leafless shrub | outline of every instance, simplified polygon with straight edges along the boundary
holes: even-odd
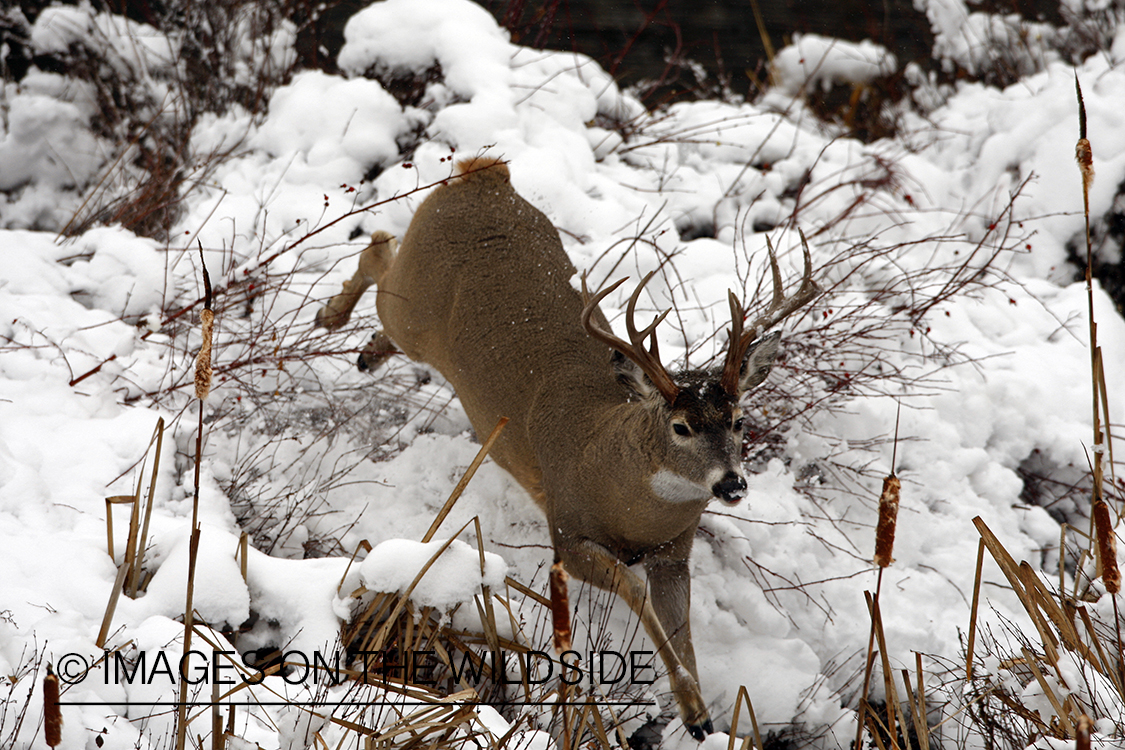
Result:
[[[1060,59],[1072,65],[1079,65],[1085,58],[1098,53],[1108,54],[1118,27],[1125,19],[1125,12],[1117,3],[1068,5],[1062,2],[1046,19],[1034,20],[1017,11],[1018,5],[1006,9],[997,7],[998,3],[986,3],[981,11],[972,12],[960,31],[968,51],[951,55],[947,62],[946,78],[975,80],[1001,88],[1011,85],[1028,76],[1046,69],[1047,63]],[[937,53],[948,53],[939,46]]]
[[[42,715],[37,716],[33,708],[29,715],[29,708],[34,705],[36,683],[46,674],[45,655],[37,647],[29,654],[25,648],[13,673],[4,676],[3,680],[7,687],[6,694],[0,700],[0,744],[6,747],[15,747],[25,724],[29,719],[38,722],[42,722]],[[10,618],[10,611],[0,611],[0,619]]]
[[[75,188],[82,193],[81,206],[60,231],[74,236],[95,225],[118,224],[138,234],[164,240],[181,213],[181,200],[192,185],[205,180],[217,165],[234,151],[234,144],[221,153],[195,153],[190,140],[196,123],[205,113],[222,114],[237,106],[251,113],[263,114],[268,94],[289,76],[293,63],[289,49],[293,28],[286,19],[287,5],[228,0],[214,2],[180,0],[149,9],[146,19],[155,29],[109,13],[91,14],[86,28],[74,36],[65,50],[52,50],[34,55],[33,64],[60,74],[86,92],[94,103],[90,128],[106,149],[100,176]],[[5,75],[15,77],[27,69],[4,69]],[[154,34],[160,44],[149,44]]]

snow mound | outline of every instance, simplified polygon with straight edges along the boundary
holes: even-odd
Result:
[[[443,550],[444,541],[424,543],[401,539],[393,539],[382,542],[372,550],[362,563],[359,570],[362,582],[369,590],[383,592],[405,592],[424,569],[424,574],[409,594],[411,600],[422,606],[430,606],[446,612],[462,602],[471,602],[484,585],[499,591],[503,586],[508,567],[502,557],[485,551],[483,571],[480,552],[466,543],[455,539]]]
[[[800,92],[811,92],[814,86],[826,91],[836,84],[867,85],[877,78],[893,74],[897,69],[896,57],[885,48],[868,40],[857,43],[849,42],[813,34],[794,34],[793,43],[780,50],[773,59],[771,69],[777,88],[787,94],[794,95]]]

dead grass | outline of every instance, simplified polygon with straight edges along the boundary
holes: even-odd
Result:
[[[525,740],[520,732],[553,724],[565,739],[564,748],[613,745],[609,737],[620,731],[621,721],[610,706],[599,706],[599,695],[549,682],[542,674],[546,653],[531,649],[518,615],[510,603],[513,594],[539,605],[545,619],[550,605],[543,595],[509,578],[503,596],[484,587],[471,601],[482,628],[478,631],[453,628],[452,613],[414,605],[410,593],[449,544],[466,530],[468,523],[446,541],[403,592],[358,590],[338,593],[355,614],[341,628],[340,642],[349,660],[343,673],[349,686],[342,701],[321,692],[310,702],[292,702],[293,709],[308,714],[308,741],[320,746],[329,735],[341,743],[383,748],[461,748],[468,742],[491,748],[516,747]],[[282,643],[278,651],[247,666],[231,661],[242,681],[223,692],[214,687],[209,707],[181,681],[174,746],[187,748],[189,738],[210,739],[210,746],[218,750],[239,739],[233,730],[236,707],[224,701],[251,690],[263,675],[276,675],[294,666],[282,661]],[[194,560],[201,532],[193,523],[183,635],[185,654],[195,638],[216,651],[229,648],[192,607]],[[129,593],[127,581],[139,569],[144,536],[138,512],[132,512],[129,539],[98,643],[104,644],[119,593]],[[504,425],[500,424],[435,518],[423,541],[433,537]],[[494,722],[482,718],[482,709],[494,706],[511,721],[511,730],[499,737],[493,733]],[[142,493],[139,486],[136,495],[112,500],[138,509]],[[483,571],[484,559],[479,522],[472,518]],[[411,659],[423,653],[433,656],[420,671]],[[106,521],[111,555],[115,538],[110,512]],[[243,535],[240,555],[245,576],[247,535]],[[199,452],[194,463],[197,469],[207,460]],[[365,542],[352,559],[371,549]],[[153,440],[158,444],[163,432],[159,429]]]

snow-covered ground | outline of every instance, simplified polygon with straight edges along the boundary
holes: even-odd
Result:
[[[788,327],[783,356],[752,413],[782,437],[755,455],[748,496],[738,507],[705,513],[692,558],[692,626],[703,692],[719,729],[729,728],[738,687],[745,685],[764,731],[799,725],[823,747],[846,746],[854,734],[854,710],[870,624],[863,591],[876,587],[872,560],[879,481],[893,469],[904,482],[894,563],[882,576],[882,613],[892,665],[913,668],[922,653],[938,721],[942,669],[962,662],[979,536],[971,519],[980,515],[1013,555],[1057,582],[1061,519],[1085,529],[1087,513],[1071,498],[1044,509],[1026,489],[1028,473],[1070,483],[1082,478],[1092,443],[1087,294],[1067,259],[1067,245],[1084,248],[1081,182],[1073,157],[1078,128],[1074,75],[1082,82],[1097,173],[1089,199],[1093,217],[1106,214],[1125,175],[1125,32],[1075,68],[1041,51],[1036,72],[1003,90],[968,81],[942,91],[910,72],[930,109],[924,116],[902,108],[897,137],[865,145],[814,119],[800,92],[884,74],[897,64],[877,47],[806,37],[778,56],[776,87],[755,103],[692,102],[650,115],[586,57],[514,46],[486,12],[466,0],[385,0],[350,21],[338,76],[306,70],[272,93],[264,119],[236,110],[198,122],[190,144],[197,155],[239,146],[192,186],[168,244],[103,226],[63,240],[56,232],[82,207],[81,191],[117,168],[91,126],[97,106],[81,82],[36,70],[4,88],[0,149],[0,502],[0,671],[14,682],[0,718],[0,744],[44,748],[39,680],[48,661],[75,683],[63,695],[63,748],[170,745],[174,714],[145,703],[178,699],[169,684],[125,685],[72,670],[103,655],[98,638],[127,542],[128,511],[104,498],[150,491],[157,419],[166,419],[143,566],[153,574],[142,595],[119,597],[105,648],[180,654],[192,510],[196,407],[190,396],[202,286],[199,248],[217,291],[216,383],[204,411],[207,430],[198,489],[201,532],[193,604],[203,622],[230,631],[256,617],[237,648],[332,649],[356,588],[397,590],[408,585],[433,550],[417,545],[479,448],[448,385],[416,364],[396,359],[371,376],[350,363],[377,323],[370,294],[347,329],[331,335],[312,326],[316,308],[341,287],[372,230],[402,234],[427,187],[449,176],[455,158],[483,153],[508,160],[515,188],[556,223],[571,259],[594,283],[664,267],[648,289],[647,308],[677,308],[660,332],[663,357],[703,365],[723,347],[727,289],[751,295],[761,277],[768,234],[791,282],[800,270],[799,228],[809,239],[824,298]],[[471,525],[415,592],[418,602],[445,608],[509,577],[543,591],[551,550],[541,516],[512,479],[486,462],[438,532],[438,540],[479,516],[481,538]],[[78,6],[40,15],[31,39],[46,52],[77,39],[107,40],[155,91],[174,64],[176,46],[150,29]],[[1097,287],[1094,302],[1113,424],[1125,424],[1125,322]],[[958,2],[928,4],[941,53],[971,70],[982,20]],[[265,747],[301,746],[309,722],[279,707],[238,712],[234,734]],[[596,636],[625,651],[636,627],[627,609],[596,596],[597,607],[579,606],[576,642]],[[997,567],[986,559],[980,620],[1033,629]],[[368,71],[432,72],[418,106],[402,106]],[[531,647],[549,651],[545,612],[512,590]],[[1125,737],[1121,715],[1097,725],[1107,747]],[[664,732],[666,748],[695,745],[675,719]],[[947,743],[975,745],[953,720],[938,731]],[[275,675],[254,693],[302,694]],[[362,566],[348,563],[363,539],[377,548]],[[621,291],[602,304],[613,321],[625,302]],[[282,29],[273,53],[284,59],[293,38]],[[333,747],[345,729],[314,723]],[[114,559],[107,552],[107,513],[113,513]],[[1112,622],[1109,596],[1090,608]],[[482,720],[500,735],[506,723],[489,712]],[[525,731],[526,746],[543,746],[547,735]],[[251,531],[251,551],[238,554],[241,531]],[[493,554],[482,574],[476,545]],[[652,690],[667,707],[666,680]],[[204,716],[189,731],[207,735]],[[1071,531],[1070,552],[1086,543]]]

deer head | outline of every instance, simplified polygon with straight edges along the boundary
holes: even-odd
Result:
[[[740,405],[742,395],[766,379],[778,351],[780,333],[764,333],[810,302],[819,291],[811,277],[811,260],[802,234],[805,267],[800,288],[791,298],[783,294],[780,272],[772,246],[767,242],[774,295],[768,308],[746,327],[747,312],[732,291],[729,296],[731,327],[728,350],[720,374],[712,371],[682,371],[673,376],[660,361],[656,329],[671,310],[661,313],[643,330],[636,329],[635,310],[640,294],[656,271],[650,272],[635,289],[627,303],[625,319],[628,342],[617,337],[594,321],[594,314],[603,299],[627,281],[622,278],[591,297],[583,274],[581,283],[584,305],[581,321],[589,335],[614,349],[612,362],[617,378],[666,422],[667,463],[655,472],[651,481],[656,494],[666,497],[697,497],[703,489],[727,504],[736,504],[747,487],[740,460],[745,420]]]

